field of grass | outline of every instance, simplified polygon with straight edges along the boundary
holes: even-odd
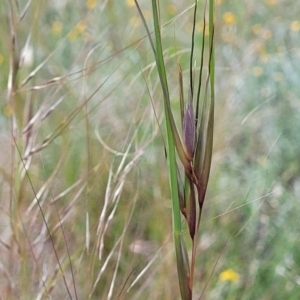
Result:
[[[143,25],[133,1],[61,0],[49,1],[4,0],[0,4],[0,299],[180,299],[173,246],[171,205],[167,167],[164,150],[165,132],[162,94],[153,54]],[[300,293],[300,134],[300,34],[299,3],[289,0],[242,1],[234,0],[216,0],[215,55],[215,127],[212,166],[199,236],[199,249],[195,268],[194,299],[276,299],[300,299]],[[181,64],[185,82],[188,75],[194,1],[161,1],[162,36],[172,104],[179,117],[179,94],[177,60]],[[201,51],[203,5],[199,6],[194,59],[199,63]],[[149,27],[154,28],[150,1],[140,0],[140,4]]]

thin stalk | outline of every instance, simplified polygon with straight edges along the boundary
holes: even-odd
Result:
[[[184,300],[191,300],[196,256],[197,252],[198,234],[204,201],[209,175],[212,155],[213,135],[214,111],[214,56],[213,45],[214,23],[214,0],[209,0],[209,52],[208,75],[204,91],[204,97],[202,109],[199,109],[200,96],[205,46],[204,40],[205,30],[205,23],[203,30],[203,36],[201,52],[201,58],[199,79],[196,100],[193,96],[194,90],[193,55],[194,55],[195,35],[195,29],[197,10],[197,1],[195,1],[190,62],[190,74],[188,105],[184,113],[183,81],[181,68],[179,64],[179,82],[181,123],[184,136],[182,140],[178,132],[171,107],[168,83],[167,79],[162,46],[161,30],[159,13],[158,0],[152,0],[152,4],[154,27],[154,36],[153,38],[141,10],[136,0],[134,0],[147,33],[153,52],[163,93],[164,107],[164,112],[166,123],[167,140],[166,151],[170,187],[172,203],[172,215],[173,237],[174,241],[178,275],[181,297]],[[193,244],[191,266],[191,271],[185,244],[182,236],[181,217],[181,213],[185,216],[188,224],[190,234]],[[177,164],[177,154],[185,170],[185,177],[184,184],[180,179],[180,173]],[[194,101],[196,101],[196,117],[193,111],[194,105]],[[201,112],[201,119],[198,125],[198,116],[200,110]],[[198,203],[198,208],[196,205],[196,195],[195,191],[197,191]],[[204,8],[204,24],[205,22],[206,2]]]
[[[168,115],[166,115],[167,139],[167,158],[169,178],[169,183],[171,192],[172,206],[172,218],[173,236],[175,247],[175,252],[177,264],[177,268],[180,288],[182,299],[191,299],[190,295],[190,291],[186,287],[185,276],[181,276],[182,272],[184,272],[184,269],[182,269],[182,265],[185,265],[183,261],[182,240],[181,216],[180,213],[179,201],[178,192],[176,162],[175,147],[170,125],[168,119]],[[182,260],[182,263],[177,263]]]

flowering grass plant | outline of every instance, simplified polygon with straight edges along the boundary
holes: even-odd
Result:
[[[212,156],[214,113],[214,46],[213,42],[214,36],[214,1],[209,1],[208,46],[205,45],[206,15],[206,4],[204,8],[201,59],[201,65],[197,75],[194,66],[194,38],[197,14],[198,2],[195,0],[192,33],[191,32],[192,41],[190,58],[189,85],[186,91],[183,86],[182,70],[179,64],[178,70],[179,80],[182,136],[181,137],[172,112],[169,89],[163,51],[163,39],[161,33],[161,24],[158,1],[152,0],[152,4],[154,28],[154,39],[151,34],[137,0],[135,1],[147,32],[155,59],[163,94],[167,136],[167,146],[166,153],[172,202],[173,222],[173,234],[180,290],[182,299],[192,299],[192,293],[194,276],[195,260],[197,252],[198,233],[200,225],[200,221],[209,177]],[[188,225],[190,237],[193,245],[191,261],[189,259],[184,240],[181,219],[182,214]],[[207,77],[203,80],[204,53],[206,49],[208,53],[208,60]],[[183,179],[179,170],[182,166],[184,171]],[[184,97],[185,91],[188,95],[186,102]]]

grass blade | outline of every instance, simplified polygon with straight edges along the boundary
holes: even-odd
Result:
[[[191,289],[189,279],[189,264],[187,255],[183,248],[183,243],[181,229],[181,221],[179,201],[177,175],[177,166],[175,148],[176,147],[179,156],[185,166],[189,165],[186,152],[179,136],[171,110],[168,86],[162,48],[157,0],[152,0],[152,4],[156,45],[156,59],[157,67],[164,96],[165,111],[167,134],[167,154],[169,178],[171,192],[172,204],[173,232],[173,236],[175,245],[175,249],[179,282],[180,290],[182,299],[191,299]]]

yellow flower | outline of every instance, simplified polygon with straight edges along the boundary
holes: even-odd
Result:
[[[140,18],[135,16],[133,17],[131,17],[129,21],[130,21],[130,24],[134,27],[138,27],[140,24]]]
[[[198,32],[202,32],[203,30],[204,25],[203,21],[198,21],[196,24],[196,31]]]
[[[298,21],[293,21],[290,25],[290,29],[293,31],[300,31],[300,21],[296,20]]]
[[[209,34],[209,25],[207,24],[205,28],[205,36],[208,36]]]
[[[10,116],[14,114],[14,110],[12,106],[10,105],[5,105],[4,108],[4,114],[9,117]]]
[[[77,33],[82,33],[86,30],[87,26],[87,22],[83,20],[81,21],[76,25],[76,30],[79,32]]]
[[[267,62],[269,59],[269,55],[266,53],[261,53],[259,57],[262,62]]]
[[[254,25],[253,25],[251,29],[254,34],[257,35],[260,33],[261,29],[261,25],[260,24],[256,24]]]
[[[63,26],[64,25],[60,22],[58,21],[54,21],[51,27],[51,29],[52,33],[57,35],[61,33]]]
[[[230,25],[234,25],[236,22],[236,16],[231,12],[227,12],[223,14],[223,20],[226,24]]]
[[[97,3],[97,0],[87,0],[86,3],[87,8],[91,10],[96,7]]]
[[[216,5],[221,5],[223,2],[223,0],[216,0]]]
[[[144,10],[142,11],[144,16],[146,20],[150,19],[152,14],[151,13],[149,10]]]
[[[255,48],[256,51],[259,55],[260,60],[263,62],[267,62],[269,58],[269,56],[266,50],[264,45],[262,44],[258,44]]]
[[[167,8],[167,12],[171,15],[175,14],[177,10],[176,11],[176,6],[174,5],[168,5]]]
[[[126,2],[127,6],[132,7],[136,6],[135,5],[135,1],[133,0],[126,0]]]
[[[68,39],[72,42],[76,41],[78,37],[78,34],[77,29],[76,31],[75,29],[71,31],[68,35]]]
[[[221,281],[230,281],[234,283],[238,282],[240,278],[238,273],[237,273],[231,269],[227,269],[222,272],[221,272],[219,276]]]
[[[265,0],[266,4],[270,6],[275,5],[278,3],[278,0]]]
[[[257,66],[253,68],[252,71],[252,72],[255,77],[260,77],[263,73],[263,68],[258,66]]]
[[[88,25],[86,21],[82,20],[83,21],[78,22],[74,29],[68,34],[68,39],[73,42],[77,40],[78,37],[84,33]]]

